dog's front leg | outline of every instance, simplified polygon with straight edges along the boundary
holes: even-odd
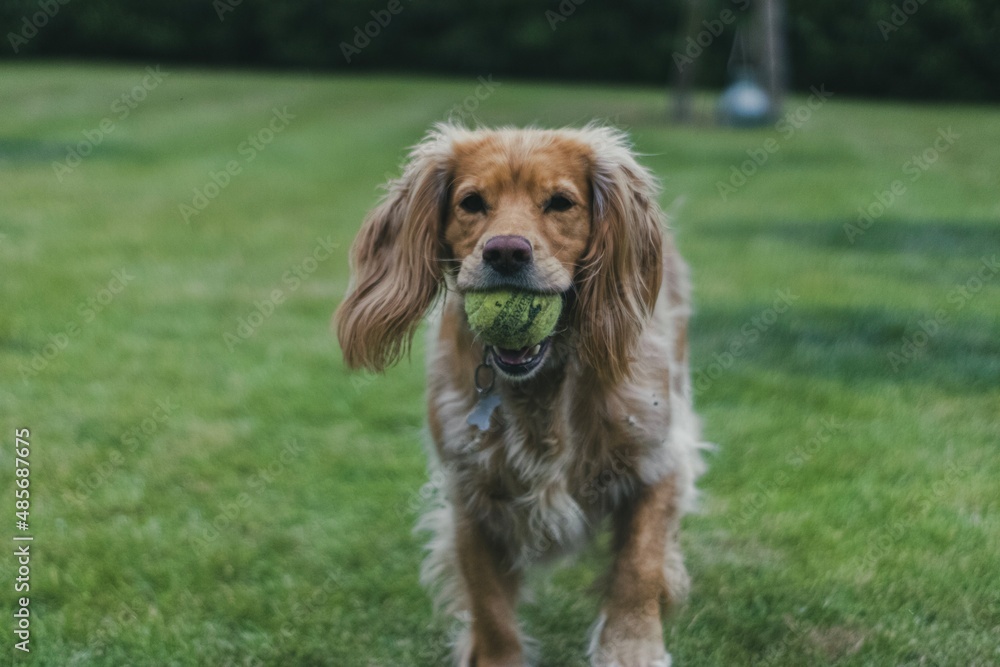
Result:
[[[594,667],[666,667],[670,665],[670,657],[664,647],[660,605],[682,598],[686,591],[687,580],[677,543],[677,530],[679,518],[675,476],[668,476],[652,486],[645,487],[633,501],[617,511],[614,517],[615,543],[615,556],[602,613],[592,643],[592,660]]]
[[[487,537],[480,526],[470,519],[464,519],[457,522],[456,547],[460,569],[467,593],[471,616],[471,627],[464,646],[459,647],[459,667],[524,667],[524,656],[517,625],[516,608],[521,574],[504,563],[504,555],[499,546]]]

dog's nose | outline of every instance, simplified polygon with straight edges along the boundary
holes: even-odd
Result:
[[[495,270],[504,274],[511,274],[521,269],[532,261],[533,254],[530,242],[524,237],[513,235],[502,235],[493,237],[485,244],[483,252],[483,260]]]

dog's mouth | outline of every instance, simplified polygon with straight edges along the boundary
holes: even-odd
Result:
[[[510,349],[493,346],[489,348],[492,361],[495,368],[507,376],[518,378],[525,377],[538,368],[542,363],[550,345],[551,337],[535,345],[518,349]]]

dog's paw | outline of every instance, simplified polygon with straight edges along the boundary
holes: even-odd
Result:
[[[590,650],[592,667],[671,667],[671,656],[665,650],[659,616],[608,622],[606,617],[603,613],[594,630]]]
[[[671,667],[672,660],[670,654],[666,652],[662,644],[645,640],[628,639],[611,646],[602,646],[592,657],[592,667]]]
[[[512,648],[506,655],[486,655],[477,649],[471,632],[466,629],[460,635],[455,644],[453,652],[454,666],[459,667],[526,667],[529,663],[522,654],[520,647]]]
[[[480,656],[471,650],[468,655],[462,657],[457,663],[461,667],[526,667],[527,664],[521,656],[516,654],[507,656],[495,657]]]

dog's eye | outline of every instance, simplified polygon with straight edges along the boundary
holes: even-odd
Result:
[[[570,199],[563,195],[556,195],[552,196],[545,206],[545,212],[551,211],[562,212],[571,208],[574,204]]]
[[[469,213],[482,213],[487,209],[484,201],[480,195],[475,192],[464,197],[458,205],[465,211]]]

